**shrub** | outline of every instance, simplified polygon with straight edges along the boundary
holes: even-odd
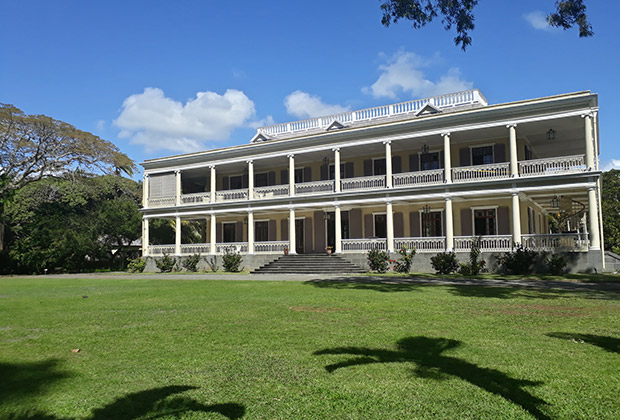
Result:
[[[184,268],[188,271],[195,272],[197,271],[197,266],[200,261],[201,257],[199,253],[186,258],[183,262],[182,264]]]
[[[156,259],[155,261],[156,265],[160,271],[165,273],[173,271],[175,269],[176,263],[175,259],[164,253],[162,258],[160,259]]]
[[[217,271],[218,267],[217,256],[213,256],[207,259],[206,260],[207,264],[209,267],[210,271],[215,272]]]
[[[534,266],[538,253],[534,251],[526,249],[521,244],[519,247],[512,251],[503,254],[498,257],[498,263],[506,273],[518,275],[524,275],[533,273],[534,269]]]
[[[409,273],[412,265],[412,259],[416,252],[414,247],[409,253],[406,247],[402,247],[398,252],[400,256],[398,260],[390,260],[394,265],[393,267],[394,271],[401,273]]]
[[[472,239],[468,263],[461,263],[459,272],[463,275],[467,276],[476,275],[480,274],[484,269],[486,265],[486,261],[480,258],[481,251],[480,250],[480,237]]]
[[[223,257],[223,266],[226,272],[240,272],[240,265],[242,261],[241,255],[237,252],[232,252],[227,250]]]
[[[566,268],[567,262],[564,256],[560,254],[553,254],[546,260],[546,264],[548,272],[554,275],[560,275],[564,273]]]
[[[136,258],[129,261],[128,264],[127,268],[129,272],[134,273],[139,273],[143,272],[146,266],[147,261],[146,258]]]
[[[385,273],[388,269],[388,265],[389,257],[387,253],[383,250],[373,249],[368,252],[367,257],[368,262],[369,266],[372,271],[376,271],[380,273]]]
[[[431,263],[432,267],[436,270],[437,274],[450,274],[457,271],[459,268],[459,263],[455,253],[451,252],[447,253],[445,252],[443,253],[439,253],[435,256],[431,258]]]

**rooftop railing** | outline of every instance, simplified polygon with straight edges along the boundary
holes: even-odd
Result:
[[[414,114],[420,111],[428,104],[440,110],[463,106],[474,105],[486,106],[488,104],[486,100],[479,90],[474,89],[465,91],[399,103],[335,114],[287,123],[279,124],[258,128],[258,132],[272,136],[276,136],[284,134],[289,134],[317,129],[326,128],[335,121],[342,123],[352,123],[360,121],[370,121],[398,115]]]

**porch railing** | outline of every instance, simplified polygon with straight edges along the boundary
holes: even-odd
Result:
[[[239,201],[248,199],[248,189],[235,189],[237,190],[232,190],[216,191],[216,198],[218,202],[229,201]]]
[[[369,251],[373,249],[386,250],[387,248],[387,243],[385,238],[367,238],[363,239],[342,239],[342,252],[364,252]]]
[[[258,187],[254,188],[254,194],[255,198],[260,198],[258,199],[281,197],[289,195],[289,185],[287,184],[285,185],[276,185],[272,186]]]
[[[173,196],[169,196],[171,197],[159,197],[155,198],[151,197],[149,198],[148,203],[149,207],[168,207],[175,206],[176,202],[176,198]]]
[[[210,244],[206,243],[197,243],[195,244],[181,244],[181,255],[203,254],[204,255],[210,253]]]
[[[436,170],[431,170],[415,172],[410,172],[393,175],[393,187],[401,187],[423,185],[427,185],[440,184],[444,182],[444,169],[434,169]]]
[[[227,252],[248,253],[248,242],[231,242],[229,243],[220,243],[216,244],[216,254],[224,254]]]
[[[563,234],[528,234],[522,235],[522,244],[525,248],[537,251],[570,251],[583,252],[588,251],[589,245],[588,235],[585,233],[567,233]]]
[[[452,178],[454,183],[481,180],[499,179],[508,178],[510,175],[510,162],[504,162],[502,163],[496,163],[492,164],[458,167],[452,169]]]
[[[399,238],[395,238],[395,250],[398,250],[405,246],[408,249],[415,249],[417,253],[435,253],[444,252],[446,244],[445,237],[441,237],[419,237]]]
[[[341,191],[360,190],[370,190],[382,188],[385,188],[385,175],[380,175],[376,176],[371,176],[341,179]]]
[[[289,244],[289,241],[267,241],[263,242],[255,242],[254,247],[254,253],[260,254],[283,253],[285,248],[288,248]]]
[[[197,204],[208,203],[210,200],[210,193],[208,192],[203,192],[199,193],[185,194],[181,195],[181,204]]]
[[[557,174],[582,172],[587,170],[584,159],[584,155],[574,155],[576,156],[557,157],[522,161],[518,163],[520,176],[526,176],[553,175]]]
[[[325,193],[329,193],[334,191],[334,180],[325,180],[321,181],[298,183],[295,184],[295,194],[302,195],[318,194]]]
[[[489,235],[478,237],[466,236],[454,236],[454,245],[455,251],[464,252],[469,251],[471,248],[472,242],[479,239],[480,241],[480,250],[483,252],[505,252],[509,251],[513,248],[512,235]]]
[[[149,255],[154,256],[163,256],[164,254],[169,255],[173,255],[175,252],[175,245],[150,245],[149,248]]]

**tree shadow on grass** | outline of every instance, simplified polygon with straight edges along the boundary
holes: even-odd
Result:
[[[235,403],[227,403],[206,405],[188,397],[176,395],[198,387],[181,385],[183,386],[165,386],[132,393],[119,397],[110,403],[94,410],[87,420],[129,420],[145,416],[152,418],[167,416],[173,416],[192,411],[205,413],[209,412],[218,413],[232,420],[239,419],[245,415],[245,406]],[[58,360],[51,359],[40,362],[26,363],[0,363],[0,404],[17,401],[21,406],[27,406],[27,399],[46,393],[54,383],[70,376],[67,372],[60,370]],[[34,409],[27,409],[9,414],[6,418],[13,420],[71,420],[45,413]]]
[[[48,359],[42,361],[34,362],[12,363],[0,363],[0,404],[33,396],[44,394],[53,385],[57,382],[70,376],[68,372],[61,370],[60,365],[60,361],[56,359]]]
[[[341,277],[321,279],[315,279],[307,281],[304,283],[320,288],[341,289],[364,290],[371,290],[381,292],[406,292],[416,290],[424,286],[424,284],[401,278],[379,277]]]
[[[325,366],[326,370],[331,373],[338,369],[353,366],[380,363],[414,363],[416,367],[413,372],[419,377],[436,379],[441,380],[448,376],[455,376],[490,393],[496,394],[521,407],[538,419],[550,419],[538,408],[548,403],[523,389],[527,386],[538,386],[543,382],[515,379],[500,371],[488,368],[483,368],[459,358],[442,355],[446,351],[457,348],[461,345],[460,341],[443,338],[432,338],[420,336],[401,339],[397,343],[397,350],[374,349],[362,347],[348,347],[325,349],[315,352],[314,355],[351,355],[356,357],[337,363]]]
[[[568,333],[558,332],[552,332],[545,335],[554,338],[563,339],[578,342],[584,342],[598,347],[608,352],[620,354],[620,339],[613,337],[589,334]]]

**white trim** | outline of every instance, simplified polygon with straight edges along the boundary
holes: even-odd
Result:
[[[475,206],[469,207],[473,210],[480,210],[493,209],[497,209],[501,206],[497,205],[486,205],[484,206]]]
[[[145,218],[157,218],[174,217],[178,214],[195,216],[236,212],[280,210],[328,207],[337,205],[344,206],[351,206],[371,204],[383,204],[389,201],[409,201],[417,202],[443,199],[450,198],[455,199],[466,198],[477,195],[495,196],[504,194],[509,195],[515,190],[511,187],[491,191],[485,190],[476,190],[453,192],[446,192],[444,191],[426,194],[412,195],[392,197],[383,197],[371,199],[367,198],[348,200],[343,200],[342,197],[337,198],[317,204],[316,202],[310,203],[302,203],[294,204],[289,202],[276,205],[259,207],[257,206],[249,207],[214,209],[208,209],[191,212],[174,212],[150,215],[144,215]],[[596,188],[596,182],[584,182],[584,183],[544,186],[523,187],[518,189],[522,192],[559,191],[574,189],[589,188]]]
[[[335,147],[343,148],[350,147],[354,147],[388,141],[409,140],[421,137],[425,137],[437,135],[447,132],[453,134],[458,132],[479,130],[489,128],[501,127],[511,123],[523,124],[528,123],[580,116],[585,112],[590,112],[599,108],[588,107],[575,111],[554,113],[541,116],[518,119],[509,119],[493,122],[445,127],[413,133],[409,132],[397,135],[378,137],[365,140],[361,140],[311,147],[287,150],[265,154],[252,154],[253,150],[248,150],[248,155],[242,157],[231,159],[215,160],[199,164],[185,165],[174,165],[171,161],[172,170],[170,167],[158,169],[144,170],[144,173],[149,175],[174,171],[175,170],[185,170],[232,164],[240,162],[245,162],[250,157],[254,160],[285,157],[291,154],[298,154],[327,151],[331,150]],[[307,140],[307,137],[296,137],[285,140],[298,141],[302,141]],[[269,142],[246,145],[255,147],[266,144],[274,144]],[[360,127],[360,130],[377,127],[378,126],[370,126],[368,127]],[[455,115],[450,113],[440,115],[444,116]]]

